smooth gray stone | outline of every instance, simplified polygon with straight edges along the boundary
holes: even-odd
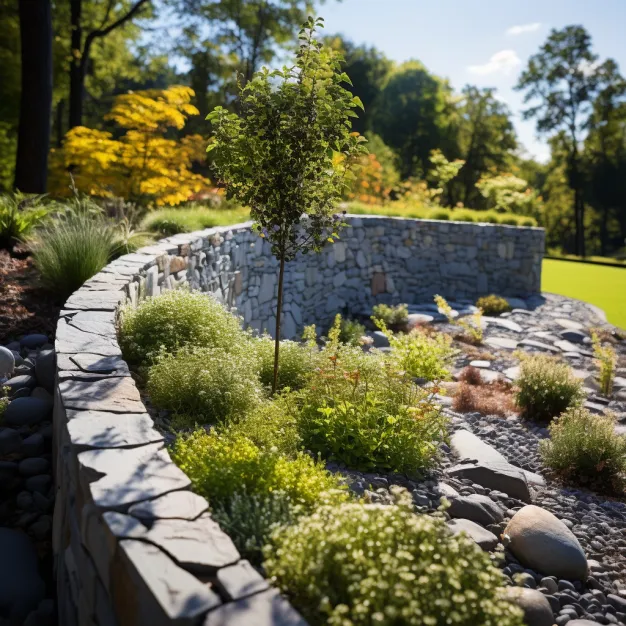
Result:
[[[378,348],[385,348],[390,346],[389,340],[385,334],[381,331],[372,331],[369,335],[373,340],[373,347]]]
[[[504,337],[487,337],[484,341],[484,343],[492,347],[510,350],[515,350],[518,344],[516,340]]]
[[[22,439],[20,435],[17,431],[10,428],[4,428],[0,433],[0,455],[8,455],[20,450],[22,443]]]
[[[583,332],[579,330],[569,329],[565,329],[558,333],[560,338],[576,344],[581,344],[589,341],[589,337]]]
[[[9,391],[8,394],[11,395],[23,388],[32,389],[36,386],[36,381],[34,377],[30,375],[26,374],[24,375],[19,375],[13,377],[3,384],[4,387],[8,387]]]
[[[493,490],[494,489],[525,502],[530,502],[531,499],[527,481],[523,471],[511,465],[483,464],[479,463],[477,464],[462,464],[456,465],[446,470],[447,475],[454,477],[468,478],[474,482]]]
[[[552,353],[557,353],[561,351],[559,349],[547,344],[542,342],[529,339],[525,339],[520,341],[518,345],[525,347],[530,347],[538,349],[544,351]]]
[[[493,326],[495,326],[509,330],[513,332],[519,333],[523,332],[523,328],[517,323],[512,320],[497,317],[493,317],[483,316],[482,321],[486,324]]]
[[[24,397],[22,398],[17,398],[11,401],[6,410],[4,416],[4,423],[9,426],[18,426],[35,425],[49,418],[52,412],[52,404],[38,398]]]
[[[498,538],[492,533],[473,521],[466,519],[454,519],[447,522],[447,525],[455,535],[466,533],[479,547],[485,551],[490,551],[494,549],[498,543]]]
[[[467,519],[485,526],[502,522],[504,518],[503,512],[495,502],[485,495],[475,494],[450,498],[450,506],[447,510],[448,514],[454,518]]]
[[[20,339],[20,348],[34,349],[39,348],[48,343],[48,336],[41,334],[30,334],[25,336]]]
[[[222,596],[226,597],[230,601],[235,601],[265,590],[269,588],[269,584],[247,560],[241,560],[236,564],[218,569],[216,576],[216,584]]]
[[[32,476],[26,479],[25,484],[26,489],[33,492],[38,492],[45,495],[48,491],[52,482],[51,476],[47,474],[38,475]]]
[[[68,380],[59,383],[59,388],[63,404],[66,409],[74,409],[100,411],[108,411],[118,413],[145,413],[145,408],[142,402],[138,391],[132,378],[124,377],[116,377],[88,382]]]
[[[45,444],[43,436],[39,433],[34,433],[22,441],[22,446],[21,450],[22,454],[26,457],[32,457],[36,456],[40,454],[44,451]]]
[[[35,476],[41,474],[45,474],[49,469],[49,464],[47,460],[39,457],[23,459],[19,464],[18,468],[21,475],[26,477]]]
[[[38,559],[36,551],[29,537],[22,532],[6,528],[0,528],[0,593],[0,614],[4,614],[17,623],[21,623],[31,611],[35,610],[45,594],[45,585],[38,572]]]
[[[13,373],[16,364],[15,361],[15,357],[13,353],[10,349],[0,346],[0,378],[7,376]]]
[[[54,386],[56,371],[56,355],[54,350],[42,350],[39,354],[35,363],[35,371],[37,378],[38,384],[51,394],[54,394]]]
[[[539,590],[520,587],[509,587],[505,589],[506,598],[513,603],[520,607],[524,613],[524,623],[528,626],[553,626],[554,620],[552,609],[546,597]]]

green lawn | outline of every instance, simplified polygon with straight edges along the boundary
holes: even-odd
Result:
[[[542,280],[542,290],[575,298],[591,303],[604,310],[609,321],[622,329],[626,329],[626,268],[612,267],[546,259],[543,263]]]

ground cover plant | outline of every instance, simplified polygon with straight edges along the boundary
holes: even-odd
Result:
[[[342,318],[341,323],[341,327],[339,339],[342,343],[353,345],[360,345],[362,339],[365,334],[366,330],[364,325],[354,320]]]
[[[122,309],[119,324],[119,341],[126,361],[137,364],[146,364],[155,360],[161,350],[172,353],[182,346],[189,344],[195,347],[227,348],[245,342],[247,337],[240,325],[240,320],[213,298],[200,292],[180,289],[165,292],[157,297],[141,301],[136,308],[128,307]]]
[[[469,382],[461,382],[454,393],[452,409],[459,412],[478,412],[482,415],[496,415],[505,417],[518,411],[510,383],[503,381],[494,381],[486,384]]]
[[[520,355],[520,373],[517,382],[516,402],[524,417],[538,421],[548,421],[558,416],[568,408],[579,404],[583,400],[582,382],[575,377],[570,367],[554,357],[539,354],[535,355]]]
[[[25,241],[35,228],[45,222],[49,215],[49,210],[41,204],[42,196],[34,195],[26,195],[17,193],[12,195],[8,194],[0,194],[0,248],[12,249],[19,241]]]
[[[158,233],[165,237],[181,233],[192,232],[214,227],[242,223],[250,219],[249,209],[227,205],[216,208],[210,208],[197,204],[192,204],[178,208],[167,208],[159,209],[149,212],[143,220],[142,227],[148,231]]]
[[[622,493],[626,476],[626,437],[615,432],[615,417],[611,415],[595,415],[583,408],[575,407],[567,410],[550,425],[550,439],[542,440],[540,450],[544,463],[564,479],[574,483],[591,486],[602,491]]]
[[[491,563],[488,555],[482,551],[466,536],[451,536],[443,519],[414,514],[409,493],[396,491],[397,503],[392,505],[346,503],[338,506],[321,506],[310,516],[301,517],[294,525],[276,528],[265,552],[265,570],[312,625],[355,626],[406,624],[452,624],[468,626],[522,626],[521,610],[500,598],[497,590],[503,583],[503,576]]]

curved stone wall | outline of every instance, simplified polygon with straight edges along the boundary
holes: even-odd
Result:
[[[59,318],[56,336],[57,371],[54,416],[54,441],[57,494],[53,536],[59,604],[59,622],[65,626],[138,626],[185,625],[224,626],[305,625],[301,617],[237,552],[233,544],[207,514],[208,502],[189,491],[190,481],[170,460],[162,436],[154,427],[119,349],[115,329],[117,310],[125,301],[135,305],[139,300],[185,284],[209,292],[229,306],[237,306],[246,324],[260,330],[273,328],[277,266],[267,244],[250,232],[250,223],[172,237],[114,261],[69,298]],[[294,336],[305,323],[327,324],[339,309],[366,310],[375,302],[423,301],[436,293],[467,298],[493,291],[508,295],[526,295],[539,291],[544,237],[542,229],[370,217],[351,217],[343,239],[318,255],[304,256],[287,265],[285,288],[285,336]]]

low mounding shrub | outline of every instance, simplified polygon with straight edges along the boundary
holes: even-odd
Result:
[[[167,409],[175,415],[177,426],[192,426],[196,424],[222,422],[228,419],[237,419],[246,414],[258,404],[261,394],[258,382],[256,358],[249,351],[241,348],[227,351],[222,348],[200,348],[189,345],[174,353],[163,353],[150,368],[148,374],[147,390],[154,405],[159,408]]]
[[[279,368],[277,389],[299,389],[305,384],[314,366],[314,361],[311,347],[293,341],[283,340],[280,344]],[[267,335],[253,340],[254,347],[259,363],[259,374],[262,385],[267,388],[271,388],[273,379],[274,357],[275,344],[273,339]]]
[[[361,337],[365,334],[366,331],[365,326],[353,320],[347,319],[342,319],[341,324],[341,329],[339,339],[342,343],[355,346],[360,344]]]
[[[213,227],[241,223],[249,219],[249,210],[232,206],[214,209],[199,205],[191,205],[187,207],[159,209],[147,215],[142,224],[142,229],[168,236],[186,232],[191,232]]]
[[[387,330],[383,322],[376,323],[389,339],[391,351],[387,358],[399,370],[414,378],[422,378],[430,381],[445,380],[450,377],[449,368],[457,351],[451,345],[452,341],[451,337],[442,333],[437,333],[430,336],[418,329],[406,334],[395,334]]]
[[[451,220],[451,214],[450,210],[440,208],[438,209],[434,209],[428,212],[427,219],[438,220]]]
[[[291,394],[276,395],[271,400],[265,402],[238,420],[230,421],[226,424],[224,429],[232,435],[240,435],[248,438],[261,449],[274,449],[288,456],[294,456],[302,446],[301,438],[299,433],[297,421],[293,407],[294,399]]]
[[[479,308],[483,310],[483,314],[490,316],[497,316],[503,313],[512,310],[508,302],[505,298],[492,294],[490,295],[481,297],[477,300],[476,305]]]
[[[552,356],[540,355],[523,355],[520,365],[520,374],[516,382],[518,389],[516,395],[516,403],[520,408],[524,417],[538,421],[548,421],[557,416],[570,407],[579,404],[583,397],[582,384],[574,375],[570,367],[566,364],[559,361]]]
[[[626,473],[626,437],[615,433],[615,417],[611,415],[594,415],[584,408],[575,407],[567,410],[549,426],[551,438],[541,441],[540,450],[544,463],[567,480],[579,483],[591,483],[600,489],[621,491]]]
[[[294,525],[275,529],[269,546],[265,550],[267,572],[312,626],[357,626],[413,624],[450,624],[465,626],[522,626],[522,611],[499,596],[498,589],[504,585],[504,577],[491,563],[488,555],[466,536],[452,536],[441,518],[413,514],[410,495],[397,492],[398,504],[389,506],[377,504],[344,504],[338,507],[323,506],[310,516],[301,517]]]
[[[299,394],[297,418],[304,446],[328,459],[342,462],[354,469],[367,471],[377,469],[414,475],[431,466],[437,457],[439,446],[446,435],[446,419],[424,390],[415,385],[403,372],[396,371],[381,354],[364,354],[360,348],[340,344],[338,340],[339,328],[337,323],[329,334],[329,340],[319,357],[325,364],[314,372],[310,384]]]
[[[234,494],[227,502],[218,504],[211,509],[212,516],[233,541],[242,556],[257,566],[261,565],[263,560],[262,548],[266,545],[271,533],[276,527],[292,524],[298,515],[299,507],[294,507],[288,495],[282,491],[276,491],[263,495],[258,494],[250,495],[244,492]]]
[[[309,511],[327,497],[331,502],[342,502],[348,498],[348,493],[336,477],[329,473],[323,465],[304,453],[299,453],[293,458],[289,458],[273,450],[263,450],[245,436],[199,429],[187,436],[180,435],[171,450],[172,458],[191,480],[195,491],[207,498],[212,507],[228,507],[235,494],[265,497],[275,491],[284,491],[293,506],[298,505]]]
[[[114,247],[115,232],[111,225],[99,216],[71,213],[66,216],[58,219],[52,224],[40,230],[31,245],[34,263],[40,274],[41,281],[46,287],[60,296],[66,297],[76,290],[86,281],[107,265]]]
[[[384,323],[387,327],[396,328],[406,325],[408,318],[408,308],[406,304],[399,304],[395,306],[391,306],[381,303],[374,306],[372,311],[373,313],[372,318],[375,322],[379,321]]]
[[[146,363],[155,359],[161,349],[171,352],[188,343],[198,347],[220,347],[227,350],[245,341],[247,336],[241,329],[239,319],[224,308],[219,302],[207,295],[197,291],[171,290],[153,298],[144,300],[134,309],[130,307],[123,309],[119,329],[119,342],[126,360],[136,363]]]

